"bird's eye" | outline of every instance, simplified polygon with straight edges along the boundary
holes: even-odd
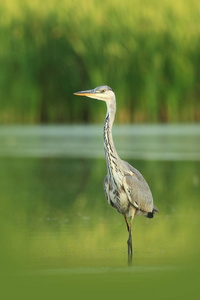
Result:
[[[101,93],[104,93],[105,91],[105,89],[103,89],[102,88]]]

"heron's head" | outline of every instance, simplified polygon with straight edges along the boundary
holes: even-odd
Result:
[[[103,86],[96,87],[95,89],[82,91],[74,93],[74,95],[82,96],[86,96],[92,98],[104,101],[106,102],[114,98],[114,93],[110,87],[106,85],[101,85]]]

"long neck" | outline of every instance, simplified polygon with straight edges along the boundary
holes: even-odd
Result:
[[[113,140],[112,135],[112,126],[114,121],[116,109],[116,102],[114,97],[112,100],[113,101],[108,102],[107,105],[107,112],[104,125],[104,145],[105,155],[108,171],[109,171],[116,167],[119,157],[116,151]]]

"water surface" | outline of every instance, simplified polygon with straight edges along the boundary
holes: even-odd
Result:
[[[150,185],[154,198],[155,203],[159,208],[159,212],[153,220],[142,217],[135,218],[133,225],[133,244],[134,250],[133,265],[132,269],[127,269],[127,233],[123,217],[107,204],[103,190],[103,181],[106,174],[106,167],[104,157],[102,135],[102,126],[7,126],[0,127],[0,172],[2,224],[2,255],[4,267],[42,275],[47,274],[57,276],[81,274],[85,279],[85,274],[105,274],[109,272],[142,274],[167,272],[197,265],[200,246],[199,238],[200,212],[199,208],[200,182],[200,126],[114,126],[114,139],[119,154],[123,159],[127,160],[142,173]]]
[[[103,129],[101,125],[91,126],[73,125],[75,126],[0,126],[0,141],[1,145],[0,152],[0,156],[43,157],[72,157],[103,158],[104,154],[102,146],[103,142],[102,137],[102,133]],[[116,146],[120,155],[126,159],[181,160],[200,160],[200,125],[129,125],[123,126],[115,125],[113,131]]]

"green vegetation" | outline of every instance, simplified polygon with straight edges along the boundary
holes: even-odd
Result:
[[[131,0],[94,1],[90,0],[59,1],[53,0],[44,1],[34,0],[0,0],[0,118],[0,123],[75,122],[97,122],[101,121],[105,112],[104,105],[77,98],[72,95],[74,91],[91,88],[103,84],[107,84],[113,88],[117,95],[118,107],[117,119],[121,122],[175,122],[179,121],[192,122],[200,120],[200,83],[200,0],[164,0],[160,1],[152,0],[145,1]]]

